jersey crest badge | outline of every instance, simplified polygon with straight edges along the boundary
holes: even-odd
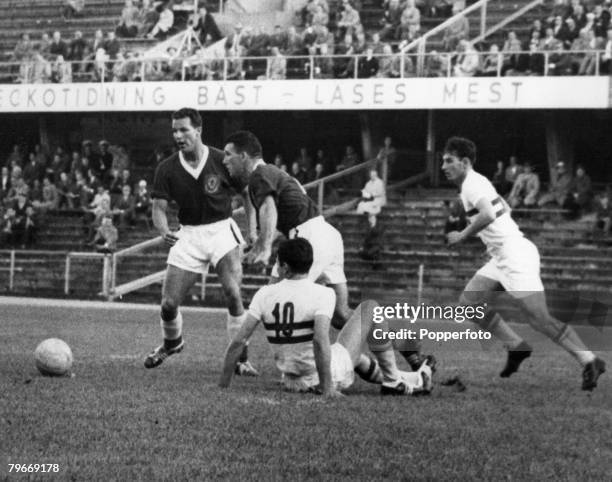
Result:
[[[208,194],[214,194],[218,192],[221,184],[221,180],[219,176],[213,174],[205,177],[205,192]]]

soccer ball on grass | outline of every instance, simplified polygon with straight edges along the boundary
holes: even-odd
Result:
[[[44,375],[49,376],[63,376],[69,374],[73,361],[73,356],[70,347],[62,340],[55,338],[50,338],[41,342],[37,347],[35,351],[35,361],[37,369]]]

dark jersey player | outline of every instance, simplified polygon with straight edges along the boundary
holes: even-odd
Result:
[[[349,318],[348,295],[344,266],[344,249],[341,234],[325,220],[297,180],[275,166],[266,164],[262,158],[262,149],[259,140],[250,132],[240,131],[233,134],[226,140],[224,164],[233,178],[247,185],[250,204],[249,217],[250,238],[255,241],[245,260],[247,264],[267,264],[271,256],[271,250],[277,229],[289,239],[297,237],[305,238],[311,243],[313,251],[313,263],[307,278],[330,286],[335,291],[336,300],[333,324],[336,328],[341,328]],[[278,280],[278,262],[272,270],[273,281]],[[259,226],[259,236],[255,232],[255,226]]]
[[[231,340],[239,329],[245,317],[240,288],[242,273],[240,257],[240,245],[244,243],[241,233],[231,216],[232,212],[231,201],[235,194],[242,191],[240,184],[231,178],[223,163],[223,152],[203,144],[201,138],[202,120],[197,110],[184,108],[172,114],[172,130],[179,152],[162,161],[156,170],[152,196],[153,200],[152,211],[153,223],[170,249],[168,257],[161,304],[161,323],[163,343],[145,358],[145,367],[150,368],[158,366],[169,356],[182,351],[184,344],[182,336],[182,317],[179,308],[185,296],[201,276],[206,274],[210,263],[216,270],[228,303],[228,335]],[[178,218],[181,228],[176,232],[171,231],[168,224],[167,209],[169,201],[175,201],[179,207]],[[247,375],[258,375],[248,361],[245,351],[237,367],[237,373]]]

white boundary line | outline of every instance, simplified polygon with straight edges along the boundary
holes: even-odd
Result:
[[[38,298],[15,297],[0,296],[0,306],[48,307],[57,308],[73,308],[110,310],[141,310],[145,311],[160,310],[159,304],[146,304],[132,303],[112,302],[81,300]],[[205,307],[181,306],[181,312],[219,313],[219,314],[228,312],[226,308]]]

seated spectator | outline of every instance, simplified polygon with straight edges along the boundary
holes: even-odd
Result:
[[[576,205],[579,212],[588,212],[591,208],[593,194],[591,178],[585,171],[584,167],[579,164],[576,168],[574,180],[569,193],[573,196],[573,200]]]
[[[541,41],[539,46],[539,50],[546,52],[558,51],[560,44],[563,48],[563,44],[555,37],[553,27],[548,27],[545,31],[545,37]]]
[[[49,56],[49,50],[51,42],[50,38],[48,33],[44,32],[41,34],[41,38],[37,45],[35,45],[35,50],[37,46],[41,54],[45,59]]]
[[[304,170],[296,160],[295,162],[293,162],[291,166],[290,175],[300,182],[300,184],[305,184],[307,181],[307,173],[305,169]]]
[[[523,49],[520,41],[517,37],[515,31],[510,31],[502,49],[504,54],[502,69],[502,75],[506,75],[509,71],[513,72],[522,70],[521,59],[521,54]]]
[[[65,21],[74,17],[79,17],[82,15],[85,5],[85,0],[65,0],[65,4],[62,10],[62,16]]]
[[[151,196],[148,190],[147,186],[147,182],[144,180],[140,180],[138,184],[138,188],[135,195],[135,206],[134,211],[136,220],[144,218],[147,225],[149,224],[149,218],[151,210]]]
[[[404,10],[401,5],[399,0],[390,0],[386,9],[381,23],[383,27],[380,33],[381,40],[386,40],[395,39],[396,33],[400,27],[402,14]]]
[[[29,160],[28,164],[24,167],[22,176],[25,182],[31,185],[35,179],[39,180],[43,177],[45,170],[45,166],[40,164],[37,160],[34,152],[29,153]]]
[[[172,10],[168,4],[161,4],[156,10],[159,14],[159,19],[148,34],[147,37],[150,38],[157,38],[163,41],[171,32],[172,27],[174,23],[174,14]]]
[[[596,215],[595,226],[595,234],[598,235],[608,236],[611,234],[612,218],[612,205],[610,202],[610,192],[607,191],[599,197],[595,206]]]
[[[311,18],[309,22],[316,29],[322,27],[327,27],[329,23],[329,17],[328,12],[326,12],[321,4],[317,4],[315,11]]]
[[[569,204],[571,204],[571,191],[573,180],[572,176],[566,169],[564,162],[559,161],[556,165],[556,168],[547,193],[543,194],[538,201],[538,206],[542,207],[550,203],[554,203],[559,207],[565,208]]]
[[[132,194],[130,185],[127,184],[122,187],[122,193],[120,197],[116,199],[114,204],[112,206],[113,214],[119,216],[119,225],[122,229],[128,226],[128,225],[133,226],[135,221],[135,198]]]
[[[562,43],[564,49],[570,49],[572,44],[579,34],[579,29],[577,28],[575,20],[571,17],[565,18],[564,24],[562,28],[557,37]]]
[[[373,78],[377,76],[379,67],[379,63],[377,58],[373,57],[373,50],[371,47],[367,47],[365,52],[365,56],[359,57],[358,66],[358,78]]]
[[[118,24],[115,30],[117,36],[121,38],[133,38],[137,36],[139,31],[142,27],[140,23],[141,16],[138,8],[134,5],[133,0],[125,0],[125,5],[122,10],[121,16]]]
[[[362,190],[362,199],[359,203],[356,210],[357,214],[367,214],[370,227],[375,228],[377,219],[376,216],[380,213],[382,208],[386,205],[386,190],[383,180],[379,178],[376,168],[369,171],[370,179]]]
[[[30,246],[34,241],[36,229],[36,223],[34,217],[34,212],[31,205],[23,193],[19,193],[12,206],[15,214],[14,218],[11,223],[13,244],[18,246],[23,249]]]
[[[454,69],[454,75],[458,77],[470,77],[475,75],[479,67],[479,54],[474,48],[468,40],[461,40],[458,45],[458,52],[459,54]]]
[[[99,227],[96,228],[95,235],[91,243],[91,244],[95,246],[96,251],[103,253],[112,253],[117,249],[118,233],[117,228],[113,225],[112,216],[104,216]]]
[[[54,210],[58,208],[59,202],[59,195],[56,187],[51,181],[49,177],[44,177],[43,181],[42,190],[42,201],[33,201],[32,204],[34,208],[43,213],[49,210]]]
[[[92,239],[95,231],[101,224],[103,218],[108,216],[112,218],[113,213],[108,193],[102,190],[102,195],[99,187],[98,193],[86,211],[84,219],[85,226],[87,230],[87,240]]]
[[[59,31],[55,31],[53,34],[52,40],[49,46],[49,54],[51,59],[54,60],[57,56],[61,56],[66,58],[68,54],[68,46],[61,37],[61,33]]]
[[[443,45],[444,50],[448,51],[452,51],[456,49],[459,42],[468,38],[470,29],[468,18],[463,15],[455,20],[444,32]],[[456,15],[463,10],[461,8],[457,3],[453,7],[453,16]]]
[[[199,15],[195,24],[193,27],[194,31],[196,32],[201,43],[204,44],[209,34],[211,39],[215,43],[223,37],[212,14],[208,11],[206,7],[201,6],[199,10]]]
[[[75,184],[66,172],[61,172],[59,176],[59,180],[57,181],[56,186],[58,197],[58,204],[57,208],[60,209],[64,208],[73,209],[75,208],[75,199],[78,199],[79,197],[78,193],[75,193]]]
[[[359,12],[347,1],[343,1],[341,16],[337,24],[339,37],[343,37],[346,35],[354,35],[363,30]]]
[[[572,75],[572,58],[567,52],[564,48],[562,44],[559,43],[557,46],[557,50],[549,55],[548,60],[548,75],[561,76]]]
[[[446,77],[450,75],[451,61],[449,54],[438,53],[435,49],[427,55],[426,60],[425,72],[427,77]]]
[[[395,38],[400,40],[404,39],[413,26],[412,30],[418,32],[420,29],[420,12],[415,4],[415,0],[407,0],[406,4],[401,16],[398,30],[396,31]]]
[[[485,58],[482,67],[480,75],[482,76],[493,77],[498,76],[498,73],[501,74],[501,57],[499,51],[499,47],[495,44],[491,44],[488,55]]]
[[[531,164],[526,162],[523,167],[523,172],[519,174],[515,181],[508,198],[508,203],[512,208],[525,207],[531,207],[535,206],[539,194],[540,186],[539,176],[533,172],[533,168]]]
[[[282,80],[286,78],[287,60],[284,55],[282,55],[278,47],[274,46],[271,52],[272,56],[269,60],[268,67],[268,78],[272,80]]]
[[[35,47],[33,56],[33,60],[30,68],[29,75],[29,82],[33,84],[37,84],[48,83],[51,81],[52,71],[51,64],[43,56],[41,52]]]
[[[70,62],[66,62],[63,56],[58,55],[54,64],[52,68],[52,81],[56,83],[72,83],[72,66]]]

